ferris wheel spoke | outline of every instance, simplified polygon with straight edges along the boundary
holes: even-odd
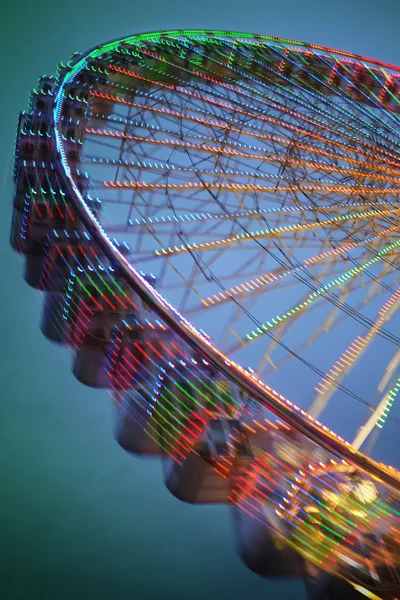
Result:
[[[378,392],[383,393],[384,390],[393,374],[397,372],[400,362],[400,350],[397,350],[391,361],[388,364],[386,368],[385,373],[380,381],[378,385]]]
[[[345,281],[349,281],[354,277],[359,277],[368,268],[378,262],[383,255],[393,248],[389,245],[379,252],[378,256],[373,258],[356,268],[349,270],[327,284],[323,285],[315,291],[308,295],[304,301],[299,303],[288,311],[264,323],[246,335],[245,340],[251,342],[272,329],[282,321],[290,317],[300,310],[304,310],[318,300],[327,293],[327,299],[336,304],[338,299],[332,297],[330,290]],[[378,333],[384,333],[382,327],[378,326]],[[343,303],[339,301],[339,305],[344,309]],[[369,319],[365,319],[366,322],[372,323]],[[397,247],[398,242],[392,245]],[[360,315],[353,315],[357,317]]]
[[[157,111],[157,115],[158,114],[162,113],[164,118],[168,117],[168,113],[171,116],[176,116],[176,111],[170,109],[169,112],[165,113],[165,111],[160,111],[160,109],[152,107],[147,107],[150,109],[148,110],[153,110]],[[122,101],[124,100],[117,96],[109,96],[108,100],[110,101],[117,102],[123,102],[124,104],[128,101]],[[182,114],[181,112],[180,116],[184,119],[192,119],[195,117],[192,117],[188,114]],[[285,122],[281,123],[279,122],[280,125],[286,126],[290,129],[292,128],[289,124]],[[273,121],[273,117],[264,117],[264,120],[267,119],[267,121]],[[199,121],[204,123],[205,125],[204,117],[202,120],[200,117],[196,117]],[[303,133],[307,135],[311,133],[309,130],[304,130]],[[331,132],[332,134],[331,127],[329,130],[329,138],[332,139],[332,137]],[[127,103],[129,106],[134,105],[136,104],[132,102]],[[379,152],[379,148],[375,148],[375,150]],[[228,125],[222,125],[225,127]],[[384,149],[383,152],[385,153]],[[214,125],[215,127],[215,122]]]
[[[328,378],[320,381],[315,388],[317,396],[309,412],[314,418],[318,418],[335,391],[335,385],[341,382],[355,365],[380,331],[381,327],[389,321],[400,305],[400,288],[399,288],[380,309],[378,317],[366,334],[355,338],[328,372]]]
[[[341,311],[339,307],[335,307],[327,318],[315,332],[304,342],[293,349],[293,354],[288,353],[281,359],[275,363],[275,368],[272,370],[277,371],[283,368],[288,362],[294,359],[297,355],[301,355],[304,351],[323,337],[329,334],[333,326],[338,327],[350,317]],[[354,291],[356,292],[362,288],[363,284],[354,280],[342,291],[342,297],[344,300]],[[374,290],[374,296],[381,295],[385,292],[382,287],[377,286]],[[365,299],[355,306],[355,311],[360,312],[365,305]],[[270,370],[264,373],[264,377],[268,377],[274,372]]]
[[[392,406],[400,390],[400,379],[398,376],[393,383],[393,385],[389,391],[384,395],[379,403],[376,407],[372,415],[370,415],[365,424],[361,426],[353,442],[353,447],[356,449],[360,449],[367,439],[374,431],[378,430],[377,434],[379,434],[379,430],[382,429],[387,419]],[[374,443],[377,440],[373,440]]]
[[[332,160],[336,161],[339,159],[343,162],[349,162],[349,165],[358,164],[364,168],[368,165],[370,173],[372,165],[367,164],[365,161],[360,161],[358,157],[360,153],[357,153],[357,158],[352,159],[348,154],[335,154],[331,150],[329,154],[324,150],[316,146],[314,147],[302,144],[299,146],[305,150],[312,150],[318,156],[327,157],[331,156]],[[385,168],[383,164],[379,164],[379,172],[381,171],[391,173],[397,173],[397,171],[390,167]],[[288,138],[287,141],[280,139],[280,143],[284,142],[284,147],[288,145],[292,148],[293,138]],[[172,134],[175,133],[171,130],[160,127],[159,131],[165,133]],[[273,148],[279,155],[280,151],[280,146],[274,145],[273,136],[272,137]],[[253,136],[259,139],[265,139],[265,135],[254,133],[252,133]],[[366,158],[371,156],[371,152],[366,152],[368,153],[361,152],[361,154],[365,154]],[[376,158],[375,156],[375,164],[374,168],[378,169]],[[231,128],[232,131],[241,131],[235,128]],[[179,131],[174,134],[179,136]],[[388,166],[392,161],[388,161]],[[107,121],[110,122],[110,116]],[[269,138],[272,136],[266,136]],[[204,139],[208,139],[205,136]],[[330,166],[330,163],[326,164]]]
[[[316,256],[310,258],[305,261],[305,265],[310,265],[322,260],[331,259],[339,254],[353,250],[365,242],[371,243],[372,242],[383,235],[388,235],[391,230],[385,230],[376,233],[374,236],[364,239],[362,243],[348,243],[341,247],[336,247],[335,249],[329,248],[328,252],[324,252]],[[225,291],[237,294],[245,290],[248,292],[256,285],[260,286],[263,284],[272,284],[277,281],[282,276],[282,271],[277,271],[265,274],[259,277],[256,283],[250,283],[249,286],[245,284],[243,289],[239,286]],[[291,270],[287,271],[283,271],[284,274],[290,274]],[[208,299],[209,302],[213,303],[211,299]],[[393,228],[395,232],[398,228]],[[220,297],[217,298],[221,301]],[[304,239],[302,241],[304,245]]]
[[[343,216],[329,220],[303,224],[286,225],[279,228],[269,228],[261,230],[251,231],[244,229],[244,233],[239,233],[230,237],[220,239],[213,242],[209,242],[187,245],[183,244],[179,247],[171,248],[160,248],[156,250],[157,255],[165,254],[172,255],[178,253],[186,252],[190,250],[202,251],[206,251],[223,248],[226,245],[233,245],[240,244],[241,246],[246,242],[267,239],[276,236],[280,236],[306,230],[312,230],[322,228],[336,227],[336,222],[345,219],[353,220],[367,218],[374,214],[374,211],[367,211],[367,212]],[[379,214],[397,214],[400,209],[388,209]]]

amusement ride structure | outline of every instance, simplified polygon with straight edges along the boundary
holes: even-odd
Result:
[[[124,449],[135,454],[160,456],[168,489],[184,502],[231,504],[240,554],[250,569],[270,577],[290,576],[305,579],[310,598],[400,598],[400,472],[371,458],[372,447],[382,427],[395,429],[400,423],[391,410],[400,387],[399,309],[400,67],[325,47],[265,36],[231,32],[179,30],[138,35],[102,45],[59,66],[55,77],[42,76],[18,122],[14,164],[15,193],[10,245],[26,257],[25,280],[44,293],[42,332],[49,339],[72,349],[74,375],[87,386],[109,389],[116,405],[115,437]]]

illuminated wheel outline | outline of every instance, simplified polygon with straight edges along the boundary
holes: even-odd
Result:
[[[266,386],[254,375],[228,359],[215,348],[211,344],[203,335],[196,330],[133,269],[90,212],[72,178],[64,153],[61,133],[56,123],[62,106],[62,91],[65,84],[69,82],[75,73],[85,66],[85,59],[78,58],[70,66],[72,70],[64,79],[57,97],[54,113],[57,150],[61,156],[61,161],[64,171],[63,176],[68,187],[73,189],[73,195],[77,200],[76,211],[98,245],[110,261],[118,259],[125,277],[139,295],[143,297],[171,328],[180,334],[197,351],[228,377],[244,387],[262,405],[276,412],[278,402],[278,415],[285,421],[328,450],[335,452],[338,457],[345,460],[359,468],[365,469],[400,490],[400,484],[394,470],[374,461],[355,451],[348,443],[338,439],[324,426],[317,426],[314,421],[307,418],[305,411],[296,408],[296,413],[290,410],[291,403],[285,402],[281,396]],[[282,41],[274,38],[244,34],[225,34],[225,32],[175,32],[170,32],[140,35],[107,44],[88,53],[86,57],[97,57],[124,42],[130,42],[134,40],[151,40],[170,35],[205,35],[252,39]],[[330,50],[314,45],[306,45],[288,40],[283,42],[329,51]],[[355,58],[360,58],[348,53],[335,51],[336,54]],[[393,67],[381,61],[369,61],[387,67]]]
[[[178,372],[168,371],[169,367],[164,368],[169,356],[160,356],[157,366],[159,378],[164,379],[165,388],[171,387],[169,381],[173,381],[173,385],[179,385],[179,378],[183,372],[178,363],[184,364],[184,377],[189,384],[191,393],[195,396],[194,392],[193,379],[201,386],[208,384],[211,400],[220,394],[219,382],[225,383],[229,385],[230,408],[232,412],[227,411],[217,404],[217,411],[209,409],[208,399],[200,403],[203,414],[197,414],[197,423],[192,419],[192,415],[196,415],[195,405],[189,406],[189,411],[183,419],[183,429],[179,432],[185,443],[185,455],[181,455],[184,461],[195,455],[207,460],[202,461],[211,465],[216,473],[228,479],[232,476],[234,487],[222,502],[229,502],[250,514],[254,508],[254,499],[261,505],[260,511],[272,513],[272,520],[269,524],[264,522],[273,535],[285,541],[303,557],[322,569],[348,580],[344,571],[340,572],[340,564],[343,568],[342,560],[336,550],[331,557],[326,555],[322,561],[318,554],[318,548],[314,548],[314,555],[310,558],[307,548],[310,544],[305,539],[295,544],[297,525],[293,520],[293,511],[299,505],[291,503],[292,489],[301,490],[300,497],[313,506],[314,488],[319,486],[315,474],[321,472],[321,479],[326,481],[333,472],[334,484],[340,483],[341,475],[344,469],[344,493],[349,496],[354,495],[348,482],[357,470],[361,475],[362,484],[367,474],[367,488],[373,486],[370,478],[382,483],[384,503],[371,500],[372,513],[391,514],[397,524],[400,520],[400,512],[395,493],[400,491],[400,474],[392,468],[374,461],[361,453],[312,417],[260,381],[254,373],[246,370],[226,357],[218,348],[213,346],[209,338],[198,331],[169,303],[149,283],[149,277],[136,271],[125,258],[125,254],[112,241],[95,216],[99,206],[92,198],[88,207],[89,198],[85,201],[82,192],[82,179],[78,185],[76,176],[70,169],[65,149],[69,147],[69,140],[74,132],[66,134],[65,121],[62,123],[64,104],[69,101],[68,96],[74,103],[74,97],[68,94],[68,85],[85,67],[88,62],[94,71],[93,60],[97,57],[101,58],[104,53],[125,43],[131,44],[135,41],[160,39],[167,40],[169,36],[212,38],[218,36],[225,38],[261,40],[276,43],[282,43],[286,47],[291,44],[312,48],[325,52],[331,52],[349,58],[355,58],[353,55],[291,41],[239,33],[180,31],[176,32],[152,33],[125,39],[102,46],[88,53],[85,58],[74,56],[68,65],[61,65],[55,84],[56,94],[53,102],[51,98],[51,109],[44,113],[46,117],[50,116],[49,131],[46,130],[46,151],[54,163],[49,166],[56,178],[55,191],[50,180],[47,192],[41,188],[40,193],[52,193],[48,199],[52,208],[56,209],[58,194],[62,195],[66,210],[65,214],[75,214],[77,227],[74,232],[83,232],[81,238],[85,235],[89,241],[87,248],[93,252],[98,268],[104,270],[104,264],[109,265],[105,268],[119,271],[119,284],[110,272],[107,273],[108,281],[116,290],[118,286],[121,291],[128,290],[130,294],[139,296],[143,301],[142,307],[147,310],[146,306],[157,314],[164,323],[161,328],[176,347],[176,340],[186,342],[173,358],[172,368],[179,367]],[[227,454],[218,456],[218,450],[212,455],[211,445],[207,447],[211,453],[206,456],[201,454],[199,450],[192,451],[198,437],[197,433],[192,431],[193,436],[189,441],[184,435],[188,425],[197,427],[198,432],[203,426],[203,434],[207,427],[211,428],[212,420],[216,424],[219,418],[219,423],[226,433],[234,439],[231,427],[234,421],[238,422],[243,416],[242,425],[247,426],[252,423],[254,427],[253,433],[257,435],[261,432],[264,442],[273,445],[269,453],[264,451],[262,443],[259,448],[256,441],[257,452],[245,454],[246,459],[252,458],[246,463],[245,478],[237,477],[233,470],[235,459],[239,463],[240,451],[229,442],[234,451],[228,455],[236,457],[231,462],[232,471],[228,471],[228,477],[224,475],[224,470]],[[25,278],[33,286],[50,292],[45,299],[52,301],[52,294],[65,294],[68,301],[63,296],[64,308],[70,304],[69,288],[60,287],[61,279],[64,286],[69,277],[76,277],[72,272],[79,264],[79,260],[65,261],[68,268],[58,280],[58,264],[56,260],[54,288],[41,284],[38,279],[37,258],[34,251],[21,248],[15,242],[16,231],[20,230],[20,235],[26,243],[27,221],[30,212],[37,208],[34,197],[28,200],[25,196],[23,212],[18,212],[17,202],[22,203],[16,189],[11,244],[19,251],[26,254],[29,268],[25,274]],[[46,253],[40,257],[40,278],[48,276],[51,266],[49,261],[54,259],[61,250],[56,239],[61,228],[59,222],[52,217],[46,222]],[[262,413],[263,406],[280,419],[273,423],[269,421],[263,425],[256,421]],[[21,141],[21,135],[34,136],[42,148],[39,136],[44,137],[43,131],[25,131],[19,128],[17,143]],[[266,481],[271,481],[271,473],[274,478],[275,492],[271,491],[272,497],[265,502]],[[192,361],[197,367],[187,366],[182,360],[182,356],[187,363],[187,356],[183,353],[186,348],[194,352]],[[35,173],[48,175],[49,167],[45,162],[40,165],[35,165]],[[158,398],[152,407],[157,406],[151,418],[153,426],[159,427],[157,405]],[[391,69],[397,68],[378,61],[365,60],[370,63]],[[140,333],[132,324],[128,327],[134,334],[133,339],[137,341]],[[28,182],[29,193],[37,194],[39,190]],[[139,453],[157,453],[160,449],[165,450],[161,443],[156,452],[141,449]],[[388,552],[391,558],[396,555],[397,548],[392,546]],[[24,166],[19,163],[17,154],[14,165],[24,172]],[[356,537],[363,539],[363,533],[358,531],[358,526],[354,524]],[[382,308],[383,312],[391,309],[393,303],[388,302]],[[193,501],[182,497],[167,484],[171,492],[186,501]],[[339,567],[333,567],[331,560],[336,557],[339,561]],[[44,330],[42,321],[42,330],[47,337],[56,341],[49,332]],[[353,556],[346,540],[342,547],[349,549],[348,556]],[[91,340],[98,344],[100,339],[94,333]],[[208,367],[204,368],[198,359],[199,355]],[[149,430],[147,422],[143,429],[147,436]],[[299,450],[298,455],[293,454],[293,445]],[[96,272],[98,283],[102,278],[101,273]],[[174,458],[169,450],[166,460]],[[345,501],[343,510],[348,512],[348,505]],[[28,179],[31,172],[28,168],[25,173]],[[252,421],[246,422],[246,415],[250,415]],[[288,531],[291,536],[288,542],[285,538]],[[173,450],[177,450],[177,446],[180,442],[178,433],[178,440]],[[92,385],[78,376],[79,381]],[[73,154],[80,154],[73,146]],[[222,377],[218,378],[214,366]],[[260,521],[260,515],[252,514],[256,518]],[[400,535],[400,529],[395,528],[395,532]],[[64,233],[68,228],[64,221]],[[166,410],[161,401],[161,410]],[[327,539],[328,543],[332,549],[331,540]],[[17,186],[21,183],[16,176]],[[169,427],[171,422],[164,418]],[[33,243],[39,240],[33,236]],[[41,242],[41,252],[43,252],[43,242]],[[245,486],[239,484],[244,479]],[[393,302],[397,302],[398,298],[396,295]],[[206,503],[205,499],[196,501]],[[138,387],[131,384],[135,391]],[[88,274],[83,269],[84,277]],[[126,386],[118,389],[127,390]],[[356,502],[363,502],[363,497]],[[355,584],[350,576],[350,583]],[[90,260],[84,264],[91,265]],[[94,269],[87,265],[89,271]],[[237,409],[240,416],[235,415]],[[177,458],[176,463],[182,465]],[[107,260],[102,265],[103,258]],[[163,336],[158,330],[158,336]],[[84,286],[80,282],[81,290]],[[225,425],[221,424],[225,418]],[[173,331],[177,337],[172,336]],[[44,198],[44,204],[48,207]],[[249,512],[249,506],[253,508]],[[78,324],[74,321],[73,326]],[[154,358],[151,363],[155,364]],[[379,525],[376,530],[380,531]],[[72,126],[76,125],[74,120]],[[332,484],[328,482],[327,487]],[[275,512],[279,518],[278,522]],[[396,541],[390,540],[392,544]],[[339,460],[334,460],[332,456]],[[364,509],[360,511],[364,514]]]

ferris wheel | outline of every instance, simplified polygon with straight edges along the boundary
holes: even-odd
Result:
[[[398,588],[397,537],[400,531],[396,500],[400,491],[400,476],[394,468],[376,462],[369,455],[381,429],[400,425],[392,408],[400,387],[399,306],[400,67],[324,47],[264,36],[218,31],[173,31],[138,35],[102,45],[59,66],[56,77],[42,77],[18,123],[14,168],[15,190],[11,245],[26,256],[25,280],[45,293],[41,330],[52,341],[69,344],[74,354],[73,372],[84,385],[111,390],[118,409],[117,439],[132,452],[163,455],[167,485],[175,495],[190,502],[231,502],[309,562],[374,593],[390,594]],[[317,540],[309,533],[312,526],[321,532]],[[385,535],[385,552],[376,551]],[[382,577],[383,564],[391,573]]]

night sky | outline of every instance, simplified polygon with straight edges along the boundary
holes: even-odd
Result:
[[[297,39],[347,50],[400,64],[399,40],[400,0],[338,0],[332,3],[294,0],[284,2],[221,0],[154,2],[99,1],[35,2],[20,0],[3,9],[1,47],[3,81],[1,98],[2,132],[1,136],[2,200],[0,251],[2,274],[0,303],[2,324],[1,350],[0,469],[0,600],[106,600],[216,599],[263,598],[305,598],[301,584],[294,582],[271,583],[248,572],[236,555],[231,516],[227,507],[193,507],[178,502],[163,486],[160,464],[127,456],[112,438],[112,403],[107,393],[84,388],[71,376],[71,354],[45,340],[39,332],[40,306],[39,295],[23,282],[23,262],[8,247],[12,191],[10,169],[18,111],[25,108],[29,92],[40,74],[52,74],[59,61],[68,59],[72,51],[84,51],[101,42],[139,32],[173,28],[193,28],[239,30]]]

